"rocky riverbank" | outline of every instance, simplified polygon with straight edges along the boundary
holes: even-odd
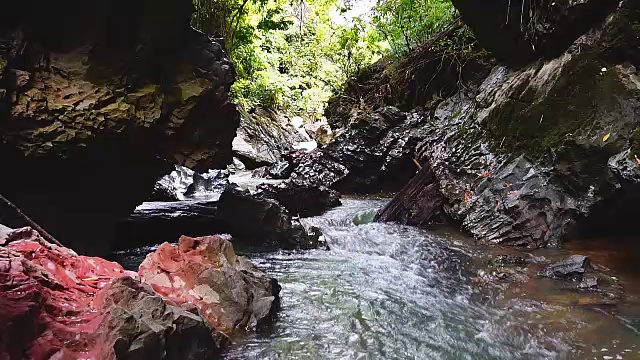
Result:
[[[257,326],[271,320],[278,306],[280,288],[276,280],[261,272],[245,258],[236,255],[230,242],[219,236],[197,238],[181,237],[177,247],[166,243],[162,245],[143,262],[138,273],[127,271],[118,264],[100,258],[80,256],[71,250],[48,243],[29,227],[8,232],[0,249],[0,330],[0,357],[10,359],[26,358],[35,359],[65,358],[124,359],[208,359],[216,357],[233,336],[254,330]]]
[[[465,20],[478,36],[479,43],[494,55],[479,52],[461,66],[439,70],[438,63],[422,62],[420,57],[407,56],[408,68],[417,73],[431,71],[436,84],[456,78],[456,84],[436,91],[427,84],[416,83],[418,78],[403,83],[387,78],[398,65],[372,69],[350,86],[348,96],[339,97],[330,106],[331,124],[346,126],[331,144],[309,153],[293,153],[288,156],[291,181],[300,184],[312,183],[348,193],[371,193],[397,190],[407,185],[378,217],[382,221],[393,221],[422,226],[444,220],[458,224],[480,242],[533,248],[561,245],[566,239],[614,232],[620,235],[634,231],[632,218],[640,190],[640,162],[638,144],[638,90],[638,27],[640,10],[635,2],[623,1],[615,6],[605,6],[601,1],[592,0],[573,4],[532,2],[530,12],[517,17],[531,26],[524,29],[509,23],[520,11],[505,5],[498,14],[508,21],[506,25],[497,21],[496,15],[482,17],[471,2],[455,1]],[[420,90],[414,103],[397,94],[373,95],[384,79],[405,87],[407,92]],[[441,58],[443,64],[450,60],[434,46],[416,51],[423,56]],[[516,50],[529,40],[535,51],[523,52]],[[496,64],[492,56],[506,65]]]

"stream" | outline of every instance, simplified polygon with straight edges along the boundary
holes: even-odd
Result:
[[[305,225],[315,225],[322,229],[330,249],[299,252],[263,252],[237,246],[238,252],[248,256],[261,268],[280,282],[282,304],[275,323],[269,328],[236,341],[225,355],[226,359],[571,359],[640,359],[639,312],[636,304],[614,313],[605,308],[577,306],[562,300],[567,298],[556,289],[546,289],[535,280],[523,284],[487,283],[478,284],[477,277],[486,262],[486,253],[497,250],[477,247],[462,234],[452,229],[442,228],[429,231],[392,224],[366,223],[373,211],[383,206],[387,199],[346,198],[342,206],[317,217],[304,219]],[[135,267],[151,248],[128,251],[121,260],[126,266]],[[542,256],[561,258],[564,254],[561,250],[547,251]],[[357,215],[363,225],[355,225],[353,220]]]

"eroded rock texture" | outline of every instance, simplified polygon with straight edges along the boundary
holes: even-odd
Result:
[[[278,307],[280,287],[275,279],[269,277],[245,258],[236,255],[230,242],[219,236],[199,238],[181,237],[178,247],[165,243],[145,259],[138,273],[124,270],[119,264],[95,257],[78,256],[72,250],[47,243],[31,228],[23,228],[7,232],[7,247],[0,247],[0,358],[5,359],[176,359],[217,359],[223,346],[228,344],[229,336],[241,334],[271,320]]]
[[[339,193],[323,186],[313,186],[306,184],[296,184],[289,179],[278,184],[260,184],[257,188],[263,196],[275,200],[286,208],[288,212],[295,215],[304,217],[320,215],[331,208],[341,205],[340,197]]]
[[[141,264],[139,272],[143,282],[151,285],[153,289],[169,301],[182,304],[186,303],[195,305],[200,313],[218,330],[230,335],[236,332],[254,329],[260,324],[269,321],[278,308],[280,287],[276,281],[257,269],[248,259],[236,255],[230,242],[219,236],[213,236],[194,238],[182,236],[177,247],[164,243]]]
[[[220,41],[189,28],[192,5],[190,0],[134,1],[50,1],[30,0],[5,3],[0,17],[0,160],[11,175],[0,178],[0,191],[61,241],[83,253],[105,253],[114,225],[148,197],[156,180],[171,169],[173,162],[202,172],[209,168],[226,166],[232,160],[231,143],[239,122],[239,116],[227,93],[234,79],[234,71]],[[83,236],[90,231],[93,235],[90,244]]]
[[[640,166],[639,154],[640,79],[636,68],[640,65],[638,49],[640,14],[638,2],[622,1],[618,7],[584,20],[574,29],[582,35],[570,42],[556,58],[537,61],[517,69],[497,66],[480,86],[471,86],[440,104],[422,130],[425,137],[417,149],[418,161],[434,171],[437,191],[444,199],[444,210],[480,241],[532,247],[557,244],[575,232],[619,231],[630,227],[639,195],[638,170]],[[570,17],[574,10],[601,3],[597,1],[581,1],[573,7],[558,1]],[[491,21],[461,8],[467,18],[477,16],[473,21]],[[557,22],[558,29],[572,24]],[[493,50],[493,42],[486,40],[488,49]],[[495,38],[503,36],[496,28]],[[562,36],[552,30],[549,36]],[[585,21],[590,27],[581,31]]]
[[[126,271],[119,265],[99,258],[78,256],[70,250],[47,243],[33,230],[26,228],[15,231],[10,237],[13,241],[6,247],[0,248],[0,359],[78,359],[210,359],[219,352],[219,345],[214,337],[214,331],[207,321],[197,314],[167,303],[148,286],[143,285],[132,277],[137,275]]]
[[[293,183],[302,186],[324,186],[345,193],[359,194],[396,191],[409,181],[418,169],[414,161],[416,146],[422,138],[420,132],[416,130],[424,119],[421,115],[414,113],[407,114],[394,107],[390,106],[375,110],[370,113],[358,115],[344,132],[336,137],[333,142],[321,148],[308,153],[300,151],[285,156],[293,169],[290,176]]]

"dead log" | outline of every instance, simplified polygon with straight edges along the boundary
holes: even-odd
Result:
[[[375,220],[379,222],[397,222],[406,225],[422,227],[429,225],[434,219],[434,217],[442,213],[443,200],[439,190],[438,182],[430,166],[425,165],[407,185],[382,209],[378,213]]]

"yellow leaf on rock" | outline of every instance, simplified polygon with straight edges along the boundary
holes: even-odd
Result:
[[[81,280],[83,281],[96,281],[100,279],[97,277],[88,277],[90,278],[85,278]]]
[[[606,142],[608,140],[611,135],[611,133],[609,133],[605,135],[602,139],[603,142]]]

